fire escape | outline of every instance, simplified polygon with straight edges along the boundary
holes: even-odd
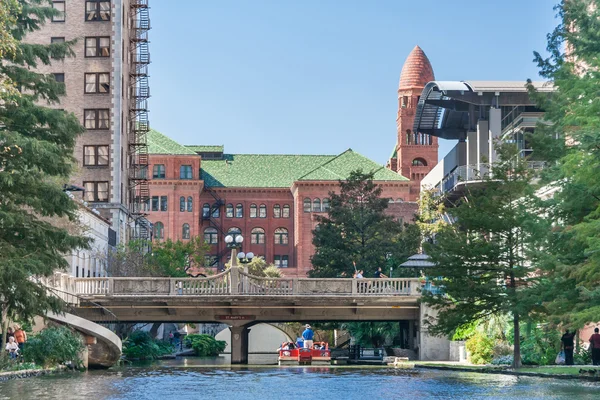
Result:
[[[148,149],[146,141],[146,136],[149,131],[148,108],[148,100],[150,96],[148,81],[148,67],[150,60],[148,34],[150,27],[148,0],[131,0],[129,13],[130,17],[129,49],[130,53],[129,74],[129,113],[128,117],[129,187],[129,210],[135,222],[131,235],[132,239],[150,240],[152,231],[150,222],[145,218],[150,197],[148,179]]]
[[[203,223],[208,220],[208,226],[216,228],[219,234],[223,237],[227,234],[220,225],[220,218],[225,203],[216,192],[206,185],[203,190],[213,197],[214,200],[207,213],[203,208],[201,217]],[[222,250],[218,250],[215,258],[215,262],[210,267],[217,266],[222,267],[221,259],[231,252],[226,246]],[[218,249],[222,242],[220,239],[217,249]]]

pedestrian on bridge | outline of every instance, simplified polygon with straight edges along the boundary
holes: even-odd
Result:
[[[305,329],[302,334],[303,340],[304,345],[302,346],[305,348],[312,348],[313,344],[313,341],[314,333],[309,324],[305,324]]]
[[[383,268],[379,267],[378,268],[374,275],[376,279],[377,278],[389,278],[384,274],[382,273],[382,269]]]

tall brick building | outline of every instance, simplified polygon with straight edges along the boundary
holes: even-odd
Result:
[[[77,41],[72,48],[76,56],[46,66],[39,63],[38,72],[53,74],[56,80],[65,84],[67,91],[60,104],[50,105],[73,113],[79,118],[86,131],[77,141],[75,153],[78,168],[71,180],[73,190],[84,189],[79,196],[111,222],[111,242],[124,242],[130,237],[146,237],[149,233],[148,226],[141,211],[141,205],[146,202],[149,194],[145,174],[148,160],[145,136],[149,128],[146,103],[149,96],[147,67],[149,63],[148,41],[149,19],[148,0],[66,0],[52,2],[52,6],[60,12],[42,25],[40,30],[29,33],[25,40],[30,43],[49,44]]]
[[[344,179],[356,168],[374,172],[375,181],[383,187],[383,196],[390,198],[389,212],[405,221],[411,221],[416,211],[416,204],[402,201],[409,195],[409,183],[407,179],[366,158],[350,149],[338,155],[296,155],[226,154],[222,146],[183,146],[156,131],[148,133],[151,199],[147,205],[148,218],[153,222],[154,239],[187,240],[200,234],[211,246],[211,264],[222,267],[230,253],[222,239],[230,230],[239,230],[244,237],[243,250],[252,252],[285,269],[285,276],[304,276],[311,267],[310,258],[313,253],[312,232],[316,225],[315,216],[326,212],[329,207],[328,192],[337,190],[339,179]]]
[[[435,80],[433,69],[429,60],[423,51],[419,46],[415,46],[407,58],[402,69],[400,79],[398,91],[397,138],[397,142],[386,167],[410,179],[410,191],[406,200],[415,201],[419,198],[421,180],[436,166],[438,159],[438,137],[413,131],[413,127],[417,106],[422,90],[427,82]]]

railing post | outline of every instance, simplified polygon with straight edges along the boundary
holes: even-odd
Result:
[[[230,287],[231,294],[238,294],[239,292],[239,281],[240,277],[239,270],[237,265],[233,266],[233,264],[230,270],[231,284],[231,289]]]
[[[298,281],[299,283],[298,278],[293,278],[292,281],[292,294],[297,295],[299,292]]]
[[[111,296],[114,294],[114,278],[110,277],[109,279],[108,277],[108,290],[106,294],[106,295]]]
[[[170,281],[169,294],[171,296],[177,295],[176,294],[176,278],[170,278],[169,281]]]
[[[358,279],[352,279],[352,292],[351,290],[352,295],[357,295],[358,293]]]

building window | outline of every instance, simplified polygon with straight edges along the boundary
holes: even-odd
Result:
[[[261,204],[259,207],[259,218],[266,218],[267,216],[267,208],[265,204]]]
[[[253,228],[251,232],[251,244],[264,244],[265,242],[265,230],[262,228]]]
[[[203,218],[208,218],[210,215],[210,204],[206,203],[204,203],[202,210],[202,214]]]
[[[165,165],[161,164],[156,164],[154,165],[153,166],[153,179],[164,179],[165,177]]]
[[[164,226],[162,222],[156,222],[154,225],[154,238],[159,240],[164,238]]]
[[[238,227],[232,227],[228,229],[227,233],[230,234],[237,234],[237,235],[241,234],[241,229]]]
[[[84,146],[84,166],[109,166],[109,145],[94,145],[92,146]]]
[[[85,57],[110,57],[110,37],[85,37]]]
[[[204,260],[204,266],[207,267],[215,267],[218,261],[218,257],[215,255],[205,255]]]
[[[257,205],[255,204],[251,204],[250,207],[250,215],[249,213],[250,218],[256,218],[257,216]]]
[[[286,204],[286,205],[283,206],[282,217],[285,218],[289,218],[290,216],[290,206]]]
[[[330,208],[330,202],[329,198],[324,198],[322,202],[322,211],[324,212],[328,212]]]
[[[56,82],[60,83],[64,83],[65,81],[65,74],[63,73],[53,73],[54,78]]]
[[[86,3],[86,8],[85,21],[110,21],[111,11],[111,2],[103,0],[87,0]]]
[[[192,179],[193,177],[192,170],[192,166],[190,165],[181,165],[180,168],[180,179]]]
[[[193,212],[193,199],[191,196],[187,198],[187,212]]]
[[[289,257],[288,255],[275,255],[274,258],[274,265],[279,268],[286,268],[288,267],[288,263]]]
[[[422,158],[417,158],[412,161],[412,166],[427,166],[427,162]]]
[[[185,212],[186,208],[186,201],[185,197],[181,196],[180,199],[180,212]]]
[[[214,204],[213,207],[211,215],[214,218],[219,218],[220,216],[220,209],[218,204]]]
[[[243,218],[243,206],[242,204],[238,204],[236,205],[235,216],[237,218]]]
[[[86,129],[92,130],[105,129],[109,129],[110,125],[110,113],[109,109],[85,109],[84,112],[84,125]]]
[[[273,208],[273,217],[276,218],[280,218],[281,216],[281,208],[279,204],[275,204]]]
[[[233,218],[234,216],[234,209],[233,204],[229,203],[226,207],[226,217],[229,218]]]
[[[321,202],[319,198],[315,198],[313,201],[312,211],[315,212],[321,212]]]
[[[152,196],[152,211],[167,211],[168,207],[167,196]]]
[[[190,227],[188,223],[184,223],[182,227],[182,239],[190,239]]]
[[[51,21],[54,22],[65,22],[66,12],[65,1],[53,1],[52,4],[53,8],[57,11],[57,14],[52,16]]]
[[[84,182],[84,197],[85,201],[92,202],[107,202],[108,200],[109,182]]]
[[[84,86],[84,92],[87,94],[91,94],[95,93],[106,94],[110,92],[110,73],[85,73],[84,76],[85,83]]]
[[[288,230],[285,228],[277,228],[275,231],[275,244],[281,244],[285,245],[288,244]]]
[[[408,106],[408,96],[402,96],[401,104],[401,108],[407,108]]]
[[[303,201],[303,208],[305,213],[307,212],[311,212],[311,206],[312,208],[311,199],[309,198],[305,198]]]
[[[51,39],[50,43],[53,44],[64,43],[65,41],[65,37],[51,37]]]

